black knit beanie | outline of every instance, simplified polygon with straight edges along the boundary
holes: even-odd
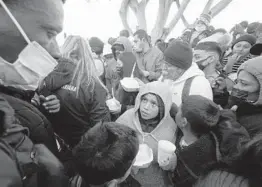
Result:
[[[94,52],[101,52],[99,51],[103,52],[104,45],[103,40],[102,42],[99,38],[95,37],[91,37],[89,40],[89,44],[91,48]]]
[[[167,48],[164,53],[164,57],[166,62],[172,65],[185,70],[189,69],[190,66],[191,68],[193,56],[192,48],[186,43],[182,41],[176,40],[174,40]]]

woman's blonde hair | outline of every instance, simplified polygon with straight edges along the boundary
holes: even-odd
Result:
[[[92,56],[91,49],[87,41],[83,38],[79,36],[69,36],[62,47],[62,54],[64,58],[69,58],[73,60],[76,65],[76,67],[74,71],[74,74],[72,78],[71,83],[74,82],[76,85],[76,89],[77,97],[79,94],[79,90],[82,83],[85,82],[86,85],[91,88],[90,92],[93,92],[95,84],[95,82],[97,82],[108,92],[107,88],[105,86],[98,77],[96,68]]]

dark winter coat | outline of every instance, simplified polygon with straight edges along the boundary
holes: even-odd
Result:
[[[93,79],[93,83],[88,86],[85,82],[82,83],[79,90],[78,96],[77,96],[75,83],[71,83],[72,75],[73,74],[75,65],[70,61],[66,59],[61,59],[58,65],[53,72],[50,73],[44,80],[42,85],[39,89],[39,93],[47,96],[51,94],[55,94],[60,101],[60,111],[53,115],[48,116],[54,127],[55,131],[69,146],[74,147],[80,140],[83,134],[97,123],[102,120],[106,121],[110,121],[110,114],[105,102],[106,100],[107,92],[97,80]]]
[[[258,134],[261,134],[262,132],[262,127],[261,123],[262,119],[262,106],[260,105],[254,105],[246,103],[239,106],[236,112],[237,120],[241,125],[245,127],[250,135],[251,138]],[[229,93],[227,92],[222,92],[224,93],[219,93],[215,94],[214,92],[214,102],[217,104],[227,108]]]
[[[52,126],[45,116],[40,112],[37,108],[30,104],[31,98],[33,97],[34,93],[29,92],[9,87],[5,87],[1,86],[0,85],[1,91],[0,95],[5,98],[15,111],[15,115],[18,120],[19,120],[20,124],[21,125],[28,128],[30,133],[29,138],[35,143],[39,143],[43,144],[56,155],[58,154],[58,150],[56,144],[54,136],[54,132]]]
[[[212,130],[209,134],[203,135],[194,143],[186,147],[181,148],[179,144],[181,136],[177,140],[176,144],[177,148],[178,148],[176,152],[177,158],[177,166],[173,174],[172,178],[175,185],[180,187],[188,187],[193,185],[196,181],[210,172],[215,169],[227,170],[232,164],[232,162],[238,154],[239,150],[243,144],[250,140],[248,133],[244,128],[237,123],[233,112],[226,110],[221,112],[220,120],[215,128],[214,126]]]

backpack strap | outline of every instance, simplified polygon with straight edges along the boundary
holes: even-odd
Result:
[[[186,98],[187,97],[189,96],[190,92],[191,85],[193,80],[196,76],[194,76],[190,78],[186,80],[186,81],[183,88],[182,95],[182,104],[183,102]]]

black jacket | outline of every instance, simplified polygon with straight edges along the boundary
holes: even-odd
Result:
[[[46,145],[46,147],[56,155],[58,154],[58,151],[54,135],[54,132],[51,124],[43,114],[35,107],[28,102],[26,102],[31,100],[29,95],[27,94],[20,94],[23,93],[28,93],[23,91],[15,89],[11,89],[5,88],[7,95],[2,92],[0,94],[3,98],[5,98],[11,106],[15,111],[15,115],[18,120],[19,120],[20,124],[21,125],[28,128],[30,133],[29,137],[33,142],[37,144],[38,143]],[[22,98],[27,100],[26,101],[21,99],[18,98]]]
[[[243,145],[250,140],[248,133],[245,129],[236,122],[236,118],[233,112],[229,110],[222,110],[220,118],[218,124],[214,127],[210,133],[203,135],[194,143],[186,147],[181,148],[179,144],[181,136],[182,135],[178,136],[176,144],[177,148],[178,148],[176,152],[177,156],[177,166],[173,174],[173,180],[175,185],[183,187],[188,187],[193,185],[196,181],[210,172],[215,169],[227,170],[234,164],[233,162],[237,157],[242,145]]]
[[[48,118],[52,123],[54,125],[55,131],[70,147],[74,147],[80,140],[83,134],[97,123],[102,120],[106,121],[110,121],[110,114],[105,102],[106,102],[107,92],[97,80],[93,79],[93,83],[87,85],[84,81],[81,85],[77,96],[75,83],[71,83],[71,81],[75,66],[70,60],[64,59],[60,59],[59,63],[55,70],[48,75],[44,80],[42,86],[40,86],[39,93],[45,96],[52,94],[56,95],[60,101],[61,108],[59,112],[53,115],[49,115]]]
[[[247,103],[243,103],[239,105],[237,110],[236,113],[237,120],[241,125],[245,127],[249,134],[251,138],[258,134],[261,134],[262,132],[262,127],[261,123],[262,119],[262,106],[258,106]],[[228,106],[229,102],[229,94],[227,91],[219,93],[213,91],[214,95],[214,99],[215,103],[221,105],[221,106],[226,108],[230,108],[230,106]]]

